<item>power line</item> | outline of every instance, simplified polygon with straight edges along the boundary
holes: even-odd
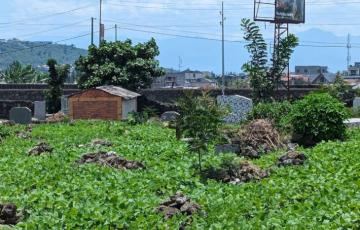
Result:
[[[10,25],[19,23],[26,22],[30,20],[36,20],[46,18],[54,17],[56,16],[65,14],[80,10],[91,7],[93,5],[85,5],[87,6],[80,7],[65,11],[55,13],[47,15],[36,17],[32,17],[16,21],[1,23],[0,24],[1,25]]]
[[[91,33],[88,33],[84,34],[68,38],[56,41],[52,43],[46,44],[42,44],[34,46],[22,48],[23,49],[18,49],[10,51],[4,52],[0,52],[0,55],[7,54],[15,53],[18,52],[31,49],[42,47],[50,46],[57,43],[68,41],[84,37],[91,35]],[[113,27],[109,28],[104,30],[110,30],[115,28]],[[99,31],[94,32],[97,33],[99,33]]]

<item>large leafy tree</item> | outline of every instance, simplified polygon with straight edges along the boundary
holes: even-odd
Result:
[[[14,61],[4,72],[2,75],[6,83],[13,83],[17,84],[24,83],[34,83],[39,82],[43,79],[41,74],[36,71],[31,65],[25,65],[27,66],[22,65],[19,61]]]
[[[249,74],[250,78],[250,84],[254,91],[254,98],[258,101],[270,100],[281,81],[284,71],[288,65],[292,53],[294,49],[298,44],[298,39],[295,35],[291,34],[280,40],[279,44],[276,48],[276,56],[270,59],[271,65],[268,65],[268,60],[267,45],[260,31],[260,28],[252,21],[248,19],[243,19],[241,24],[242,28],[245,33],[244,38],[247,43],[245,46],[250,54],[250,61],[243,65],[243,70]]]
[[[49,59],[47,63],[47,64],[49,68],[49,77],[47,81],[49,88],[45,93],[46,94],[47,110],[50,113],[54,113],[58,112],[61,108],[61,98],[63,90],[63,88],[65,80],[69,74],[70,65],[57,66],[57,62],[53,59]]]
[[[100,47],[92,46],[89,47],[88,56],[81,56],[76,62],[76,69],[80,76],[78,82],[81,88],[85,89],[103,85],[117,85],[132,90],[136,90],[140,88],[146,88],[151,85],[153,78],[158,77],[164,74],[163,69],[159,67],[159,62],[155,59],[159,54],[159,50],[154,38],[145,43],[141,43],[133,46],[131,40],[113,42],[103,42]]]

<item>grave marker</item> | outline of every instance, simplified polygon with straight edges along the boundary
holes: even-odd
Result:
[[[11,121],[13,121],[17,124],[29,124],[31,123],[32,115],[31,111],[29,108],[25,107],[13,107],[10,111],[9,117]]]

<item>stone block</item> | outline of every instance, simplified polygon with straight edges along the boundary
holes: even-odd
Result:
[[[234,96],[218,96],[217,98],[218,104],[222,106],[227,107],[230,109],[230,114],[225,117],[224,120],[227,123],[238,123],[246,120],[248,113],[252,110],[253,106],[253,102],[252,99],[237,95],[232,95]]]

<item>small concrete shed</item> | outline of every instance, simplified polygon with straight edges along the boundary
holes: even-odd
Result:
[[[127,119],[129,113],[133,112],[137,112],[137,98],[141,95],[123,88],[114,86],[102,86],[95,88],[86,90],[72,95],[68,97],[69,115],[71,119],[90,119],[113,120],[118,120]]]

